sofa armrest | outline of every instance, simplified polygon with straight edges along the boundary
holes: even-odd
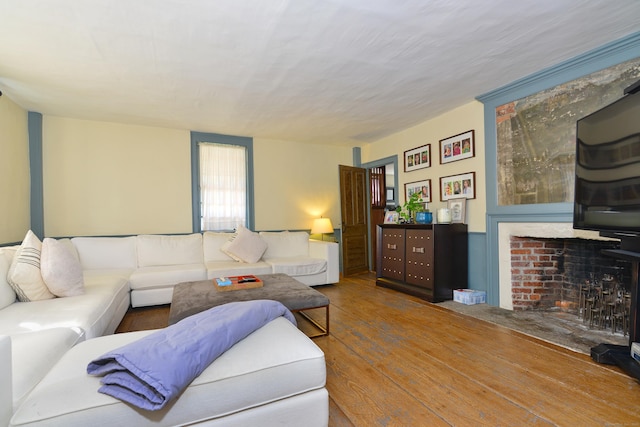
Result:
[[[313,258],[322,258],[327,260],[327,284],[335,283],[339,283],[339,251],[338,244],[334,242],[319,241],[317,240],[309,239],[309,256]]]
[[[13,411],[13,403],[12,386],[13,382],[12,375],[12,359],[11,340],[9,336],[4,335],[0,335],[0,378],[3,378],[0,382],[0,425],[4,426],[9,424]]]

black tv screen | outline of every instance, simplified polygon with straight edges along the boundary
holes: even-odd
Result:
[[[576,143],[575,196],[573,218],[574,228],[593,230],[604,232],[622,232],[633,235],[640,235],[640,93],[628,93],[619,100],[577,121]]]

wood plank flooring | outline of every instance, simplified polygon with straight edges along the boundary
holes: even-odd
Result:
[[[534,425],[548,426],[640,426],[640,383],[624,374],[617,368],[595,363],[589,357],[494,324],[475,319],[395,291],[375,286],[375,275],[364,274],[341,279],[340,284],[316,287],[331,299],[331,335],[313,340],[325,353],[327,368],[327,386],[330,396],[330,426],[510,426]],[[131,310],[119,327],[118,332],[167,326],[168,307]],[[324,321],[322,309],[311,313],[320,322]],[[307,326],[300,322],[302,330]]]

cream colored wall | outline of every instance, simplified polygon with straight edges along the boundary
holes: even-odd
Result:
[[[0,198],[3,202],[0,217],[0,243],[9,243],[20,242],[30,227],[30,185],[28,135],[28,113],[3,94],[0,98]]]
[[[486,232],[486,209],[484,131],[484,112],[483,105],[479,102],[473,101],[426,122],[362,147],[362,162],[366,163],[394,155],[398,155],[398,175],[400,199],[400,204],[404,203],[404,184],[427,179],[431,179],[432,199],[428,209],[435,213],[439,207],[446,207],[446,202],[440,201],[439,178],[447,176],[471,172],[475,172],[476,185],[475,191],[476,198],[467,201],[467,216],[470,232]],[[439,140],[462,133],[472,129],[475,130],[475,157],[442,165],[439,161]],[[403,152],[426,144],[431,144],[431,167],[404,173]]]
[[[341,218],[339,192],[339,164],[352,165],[352,149],[348,147],[327,146],[254,138],[255,197],[256,213],[256,230],[310,229],[314,218],[322,216],[330,218],[335,229],[339,228]]]
[[[158,128],[45,116],[43,123],[44,202],[45,232],[47,236],[108,235],[150,233],[184,233],[192,231],[191,207],[190,131]],[[254,138],[254,165],[256,230],[310,229],[313,219],[322,215],[330,218],[337,228],[340,220],[338,164],[351,164],[351,149]]]
[[[47,236],[110,235],[149,233],[178,233],[191,232],[190,131],[45,116],[43,120],[43,164],[45,232]],[[336,228],[340,228],[340,212],[338,164],[352,165],[352,149],[347,147],[327,146],[255,138],[254,143],[256,230],[309,229],[314,218],[321,216],[329,217]],[[468,201],[469,231],[485,232],[485,196],[483,106],[477,102],[471,102],[434,119],[362,147],[362,162],[367,162],[397,154],[400,161],[398,172],[401,194],[405,183],[431,178],[435,201],[430,206],[432,211],[446,204],[439,201],[438,177],[476,171],[476,199]],[[29,227],[29,177],[27,113],[4,96],[0,98],[0,178],[0,196],[12,202],[12,207],[0,220],[0,243],[20,241]],[[474,158],[442,165],[438,161],[438,140],[471,129],[475,129],[476,154]],[[432,145],[432,167],[404,174],[402,152],[427,143]]]
[[[182,233],[191,231],[190,135],[188,131],[45,116],[43,122],[43,166],[45,235],[50,236],[111,235],[150,233]]]

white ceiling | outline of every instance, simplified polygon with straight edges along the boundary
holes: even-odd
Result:
[[[0,90],[25,109],[46,114],[303,142],[361,145],[417,124],[470,101],[481,94],[640,30],[640,0],[403,0],[0,0]]]

